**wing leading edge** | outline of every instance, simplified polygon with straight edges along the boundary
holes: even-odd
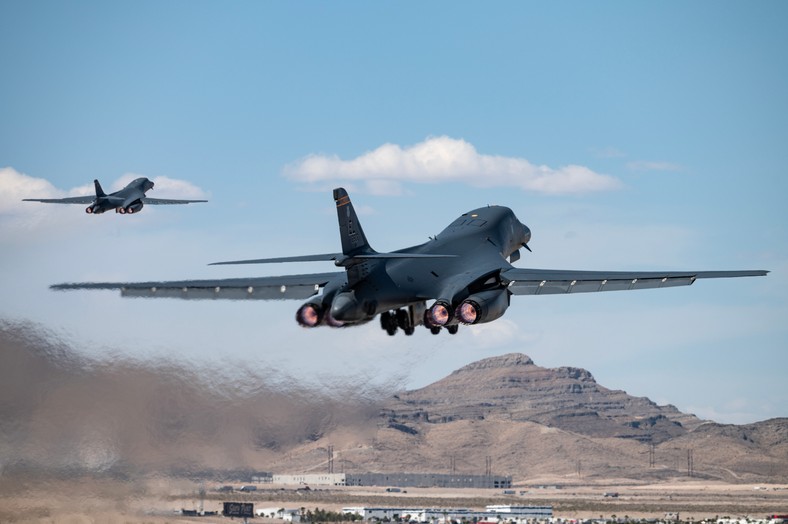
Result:
[[[173,298],[199,300],[206,299],[254,300],[304,299],[317,294],[321,288],[333,280],[345,277],[344,272],[323,273],[267,277],[201,280],[122,283],[71,283],[51,285],[50,288],[57,291],[82,289],[103,290],[120,290],[123,297]]]
[[[759,276],[766,276],[769,271],[759,270],[730,271],[642,272],[552,270],[513,268],[501,272],[502,281],[508,285],[508,289],[515,295],[537,295],[647,289],[673,287],[691,285],[696,279],[711,278],[729,278]]]

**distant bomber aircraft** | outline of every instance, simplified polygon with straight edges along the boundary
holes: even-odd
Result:
[[[154,187],[154,183],[147,178],[143,177],[134,180],[122,189],[107,195],[103,190],[98,180],[94,180],[96,197],[84,196],[55,199],[23,199],[23,201],[32,201],[46,203],[69,204],[89,204],[85,210],[86,214],[100,214],[112,209],[121,214],[131,214],[139,212],[145,204],[154,205],[167,205],[206,202],[208,200],[192,200],[160,199],[147,197],[145,193]]]
[[[520,259],[520,247],[528,248],[531,232],[508,207],[490,206],[464,213],[439,234],[423,244],[388,253],[377,253],[369,244],[347,193],[342,187],[333,191],[338,215],[342,252],[338,253],[224,262],[214,264],[246,264],[315,261],[332,261],[345,271],[269,277],[130,283],[85,283],[52,285],[52,289],[120,289],[123,297],[164,297],[190,299],[236,299],[240,300],[307,299],[294,315],[299,325],[310,328],[319,326],[344,327],[364,324],[379,315],[381,327],[391,336],[400,328],[409,336],[417,325],[423,325],[436,335],[444,328],[453,335],[461,324],[481,324],[501,318],[509,306],[511,295],[539,295],[674,287],[692,284],[698,278],[765,276],[769,271],[673,271],[651,272],[580,271],[515,268],[510,264]]]

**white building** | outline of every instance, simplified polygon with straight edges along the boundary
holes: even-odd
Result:
[[[497,515],[499,514],[506,519],[514,518],[518,519],[527,518],[551,518],[553,515],[552,506],[531,506],[509,505],[487,505],[486,510],[487,514]]]
[[[319,474],[273,474],[269,482],[267,478],[255,477],[261,483],[271,482],[275,484],[345,486],[382,486],[405,487],[445,487],[494,489],[511,488],[512,476],[480,475],[457,475],[431,473],[321,473]]]
[[[301,521],[301,514],[299,509],[287,509],[279,507],[273,507],[269,508],[261,508],[256,510],[255,513],[258,517],[277,519],[281,519],[287,521],[297,523]]]
[[[553,515],[551,506],[518,506],[503,505],[499,506],[487,506],[486,511],[475,511],[465,508],[418,508],[396,507],[347,507],[342,509],[343,513],[347,513],[359,515],[365,520],[392,520],[405,519],[418,522],[433,522],[462,521],[469,522],[475,520],[488,522],[511,521],[519,521],[525,519],[550,519]]]
[[[293,475],[281,474],[274,474],[271,481],[275,484],[298,485],[317,485],[342,486],[346,486],[346,475],[343,473],[328,474],[328,473],[320,474],[297,474]]]

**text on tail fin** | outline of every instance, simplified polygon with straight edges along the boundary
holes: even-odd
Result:
[[[361,254],[374,252],[370,246],[367,240],[348,194],[344,188],[337,188],[332,192],[336,203],[342,249],[343,254],[350,256]]]

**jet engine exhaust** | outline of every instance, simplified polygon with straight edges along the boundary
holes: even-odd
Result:
[[[444,326],[452,319],[451,306],[448,302],[441,300],[437,300],[427,311],[427,318],[432,325],[437,326]]]
[[[479,306],[475,302],[469,301],[465,301],[458,306],[456,313],[458,318],[462,323],[469,324],[474,324],[477,320],[481,311]]]
[[[316,302],[307,302],[300,307],[296,313],[296,320],[299,325],[305,328],[311,328],[326,325],[333,328],[338,328],[346,326],[345,322],[337,320],[332,316],[330,311],[325,307],[324,303]]]
[[[303,327],[309,328],[318,326],[322,322],[323,312],[318,304],[306,303],[299,308],[296,313],[296,320],[299,325]]]

